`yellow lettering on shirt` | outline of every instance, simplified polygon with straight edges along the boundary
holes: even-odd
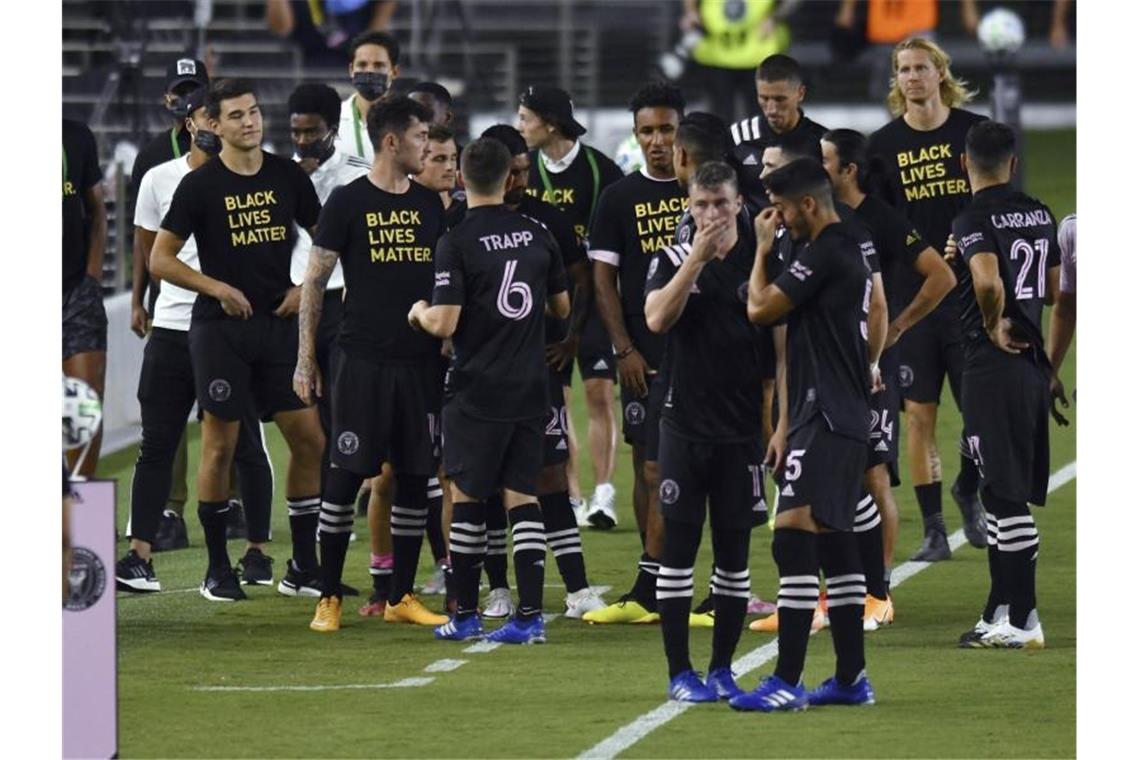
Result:
[[[636,228],[641,253],[651,255],[672,242],[682,213],[688,208],[688,197],[676,197],[634,204]]]
[[[925,146],[917,150],[902,151],[896,154],[900,182],[903,188],[905,197],[908,202],[956,195],[968,195],[970,191],[967,180],[958,178],[948,178],[957,160],[949,142]]]
[[[383,264],[416,263],[427,263],[433,261],[433,251],[431,247],[413,245],[417,242],[416,232],[422,225],[421,212],[416,209],[392,209],[378,212],[367,212],[364,219],[368,234],[370,262]]]
[[[264,190],[244,194],[228,195],[224,197],[224,204],[227,211],[227,222],[231,232],[231,246],[235,248],[265,243],[286,241],[289,229],[283,225],[272,225],[272,214],[268,207],[277,205],[275,190]]]

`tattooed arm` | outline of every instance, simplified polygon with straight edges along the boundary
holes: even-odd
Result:
[[[338,252],[322,248],[314,244],[311,248],[308,266],[302,286],[299,314],[299,338],[297,363],[293,380],[294,390],[298,397],[307,404],[311,404],[318,397],[323,395],[323,385],[316,359],[316,335],[321,316],[325,288],[339,257]]]

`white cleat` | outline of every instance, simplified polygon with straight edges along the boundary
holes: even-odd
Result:
[[[565,618],[580,619],[588,612],[603,609],[607,606],[603,599],[589,586],[576,592],[567,595],[565,599],[566,609],[564,613]]]
[[[1032,629],[1025,630],[1015,627],[1007,620],[980,638],[979,646],[983,648],[1026,649],[1044,649],[1045,643],[1042,626],[1039,621]]]
[[[506,588],[496,588],[491,590],[485,602],[482,614],[483,618],[500,619],[506,618],[513,614],[514,608],[512,601],[510,589]]]
[[[591,525],[587,518],[589,507],[586,501],[579,499],[570,498],[571,504],[578,528],[589,528]]]
[[[614,507],[616,493],[612,483],[599,483],[596,488],[587,511],[587,520],[592,527],[608,531],[617,525],[617,517]]]

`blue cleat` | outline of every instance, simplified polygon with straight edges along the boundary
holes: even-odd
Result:
[[[546,639],[544,621],[541,615],[536,615],[530,619],[521,619],[516,615],[508,620],[504,625],[486,636],[487,641],[498,643],[517,644],[526,644],[545,643]]]
[[[755,690],[733,697],[729,701],[731,708],[739,710],[768,712],[783,711],[799,711],[808,708],[808,696],[802,685],[792,686],[773,674],[763,679]]]
[[[875,693],[866,675],[863,671],[852,685],[844,685],[839,683],[835,677],[827,679],[818,687],[808,694],[808,701],[811,706],[834,705],[875,705]]]
[[[725,667],[711,671],[706,680],[706,686],[716,693],[717,697],[721,700],[727,700],[745,693],[735,682],[731,668]]]
[[[702,682],[700,675],[693,670],[688,670],[679,674],[670,681],[668,692],[669,699],[678,701],[698,703],[714,702],[718,701],[717,693],[714,689]]]
[[[482,639],[484,635],[480,617],[476,614],[464,619],[458,619],[454,616],[446,623],[434,628],[434,637],[438,640],[464,641],[478,639]]]

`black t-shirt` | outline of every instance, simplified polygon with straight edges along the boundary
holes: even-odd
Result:
[[[191,138],[189,131],[184,127],[175,127],[155,134],[143,147],[136,156],[131,172],[131,180],[129,188],[129,197],[133,215],[133,205],[137,200],[140,184],[147,171],[154,167],[190,152]]]
[[[271,313],[291,287],[290,266],[296,234],[293,222],[307,229],[317,224],[321,206],[309,176],[291,159],[263,152],[263,163],[256,175],[246,176],[231,171],[221,159],[209,161],[185,177],[178,186],[161,226],[183,240],[195,236],[202,273],[242,290],[256,314]],[[214,319],[226,317],[217,299],[199,297],[194,303],[193,319]]]
[[[866,196],[855,210],[856,217],[868,230],[874,243],[881,269],[888,306],[888,320],[893,320],[911,301],[916,290],[910,283],[917,274],[914,265],[921,252],[930,246],[909,220],[896,209],[875,196]],[[908,292],[913,293],[909,299],[899,294]]]
[[[460,198],[454,196],[451,204],[445,211],[445,223],[448,230],[452,229],[460,223],[465,216],[467,209],[466,196]]]
[[[522,198],[516,210],[543,224],[552,235],[559,249],[564,270],[569,271],[570,267],[586,259],[586,254],[581,240],[576,234],[569,214],[550,204],[528,195]],[[569,328],[569,319],[560,320],[548,315],[544,321],[545,333],[545,342],[549,344],[565,339]]]
[[[658,368],[664,348],[664,337],[653,333],[647,327],[644,314],[645,284],[651,260],[656,252],[673,242],[681,215],[688,207],[688,195],[675,179],[657,180],[639,171],[619,180],[603,191],[589,236],[591,258],[617,267],[623,317],[633,343],[651,368]]]
[[[970,258],[979,253],[996,254],[1005,292],[1004,317],[1010,319],[1018,336],[1030,342],[1043,354],[1041,320],[1046,294],[1048,269],[1060,266],[1060,248],[1057,241],[1057,224],[1049,209],[1038,200],[1015,190],[1007,184],[987,188],[977,193],[972,202],[952,223],[960,257],[966,262],[964,291],[970,295],[959,303],[963,333],[968,342],[987,340],[980,309],[973,293],[973,283],[968,264]]]
[[[787,317],[787,380],[789,400],[789,432],[799,429],[819,413],[833,433],[862,441],[868,438],[870,383],[867,344],[868,316],[871,291],[871,273],[865,253],[866,239],[863,231],[851,223],[841,222],[827,226],[815,240],[797,250],[794,258],[773,283],[792,301],[794,308]]]
[[[542,167],[538,150],[530,152],[531,165],[528,181],[528,193],[556,206],[569,214],[575,231],[579,238],[585,240],[592,216],[599,201],[602,190],[624,176],[620,168],[610,159],[595,148],[580,143],[579,152],[569,167],[557,174]],[[591,155],[597,170],[596,182],[593,168],[590,164]]]
[[[752,439],[762,435],[762,374],[764,343],[747,316],[747,291],[754,254],[746,239],[741,238],[724,259],[709,261],[701,270],[680,317],[669,331],[669,386],[662,415],[663,422],[681,436],[704,441],[729,442]],[[692,249],[686,244],[667,246],[656,253],[650,265],[646,292],[651,292],[668,285]]]
[[[444,211],[439,194],[413,181],[405,194],[393,194],[376,187],[366,175],[334,190],[321,213],[314,245],[340,253],[346,288],[343,320],[337,343],[350,356],[382,362],[414,361],[439,356],[439,339],[412,329],[407,322],[407,314],[415,301],[431,299],[435,269],[433,257],[439,239],[445,230]]]
[[[936,251],[941,252],[951,231],[951,222],[970,202],[970,189],[967,175],[961,165],[968,129],[985,117],[957,108],[951,108],[948,119],[935,130],[919,131],[909,126],[901,115],[870,135],[868,147],[869,153],[880,157],[886,170],[884,181],[877,190],[884,200],[902,211],[919,233]],[[912,269],[898,282],[897,297],[909,302],[921,287],[922,277]],[[953,314],[952,299],[946,298],[937,310],[944,315]],[[961,268],[956,262],[954,268],[959,280],[958,294],[961,294]]]
[[[731,125],[730,130],[735,146],[731,152],[732,157],[737,166],[740,179],[740,189],[750,209],[755,213],[769,205],[766,191],[760,177],[763,151],[781,138],[791,134],[806,133],[816,140],[821,139],[827,128],[805,117],[801,109],[798,123],[790,132],[778,134],[773,131],[763,115],[746,118]]]
[[[76,121],[63,118],[62,127],[63,173],[62,184],[62,217],[63,221],[62,240],[62,287],[64,294],[71,290],[82,281],[85,275],[88,261],[90,214],[84,199],[86,192],[101,181],[102,173],[98,164],[98,155],[95,139],[88,126]]]
[[[460,305],[462,309],[453,339],[454,353],[446,394],[472,417],[495,421],[518,421],[540,417],[548,411],[548,381],[544,350],[543,317],[547,296],[567,291],[566,276],[559,247],[547,229],[532,218],[498,205],[469,208],[463,221],[439,240],[432,305]]]

